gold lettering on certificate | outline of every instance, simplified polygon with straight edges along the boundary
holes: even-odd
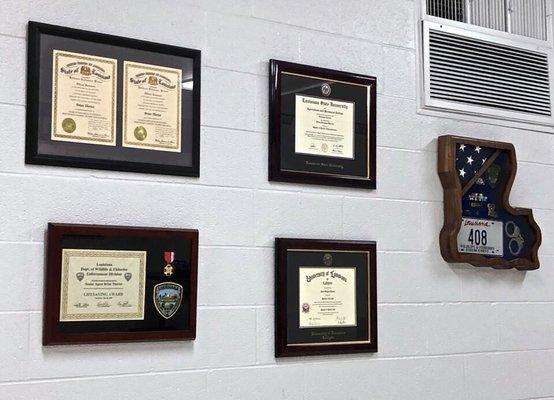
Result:
[[[154,150],[173,152],[181,152],[181,89],[182,73],[180,69],[124,61],[124,66],[123,131],[123,146]]]
[[[356,326],[356,268],[299,267],[299,316],[300,328],[321,327],[335,327]]]
[[[52,105],[51,140],[87,143],[115,146],[116,142],[116,108],[117,60],[83,54],[53,50]]]
[[[93,250],[89,249],[63,249],[62,258],[60,321],[99,321],[122,320],[144,320],[146,251]]]
[[[296,95],[295,100],[295,152],[298,153],[341,158],[354,158],[354,103],[300,95]]]

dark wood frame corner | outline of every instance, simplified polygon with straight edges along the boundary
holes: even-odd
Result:
[[[109,170],[195,177],[199,177],[200,171],[200,135],[201,65],[201,50],[186,48],[112,35],[31,21],[28,22],[27,55],[26,117],[25,162],[28,164]],[[41,34],[46,34],[84,41],[94,42],[133,49],[162,53],[192,59],[194,83],[193,90],[192,121],[192,166],[182,166],[119,160],[88,159],[84,157],[46,154],[41,154],[38,149],[39,91],[41,64],[40,49],[40,38]]]
[[[461,263],[468,263],[480,267],[490,267],[498,269],[506,269],[515,268],[519,270],[531,270],[538,269],[540,264],[537,252],[542,240],[541,231],[534,218],[532,210],[527,208],[515,208],[510,205],[509,198],[512,186],[516,176],[517,168],[517,160],[514,146],[510,143],[470,138],[451,135],[445,135],[438,138],[438,164],[437,169],[444,192],[444,223],[440,233],[440,249],[442,257],[448,262]],[[509,178],[502,196],[502,206],[512,214],[527,217],[536,239],[531,251],[530,259],[519,258],[509,261],[499,257],[491,258],[476,254],[464,254],[459,252],[457,246],[457,235],[460,229],[462,220],[461,200],[463,189],[459,180],[455,165],[456,151],[456,144],[464,142],[466,144],[493,148],[509,152],[510,165]],[[485,165],[494,161],[490,159]]]
[[[309,239],[275,238],[275,313],[274,317],[275,339],[275,357],[288,357],[339,354],[371,352],[378,352],[377,286],[376,270],[377,256],[376,241],[352,241]],[[340,344],[304,345],[287,346],[287,298],[286,294],[287,280],[287,253],[289,249],[340,251],[367,251],[369,255],[369,268],[368,272],[369,282],[369,300],[368,309],[370,325],[369,343]]]
[[[268,180],[272,181],[358,188],[371,189],[376,189],[376,127],[377,81],[376,77],[306,65],[272,59],[269,63],[269,113]],[[325,79],[356,83],[370,86],[369,100],[370,98],[368,136],[369,143],[368,164],[369,173],[368,179],[358,179],[350,177],[344,177],[326,176],[325,174],[311,173],[299,171],[282,171],[281,166],[281,82],[280,77],[281,70]]]
[[[55,223],[48,223],[46,254],[46,266],[44,273],[43,332],[43,346],[57,345],[141,341],[193,340],[196,336],[197,301],[198,238],[198,230],[155,228],[67,224]],[[111,236],[126,236],[173,237],[177,235],[191,241],[190,286],[190,300],[188,328],[180,330],[125,332],[107,332],[67,333],[62,332],[58,329],[60,308],[62,239],[63,235],[77,235],[92,236],[96,235]]]

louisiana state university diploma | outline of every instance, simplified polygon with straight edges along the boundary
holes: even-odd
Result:
[[[64,249],[62,255],[60,321],[99,321],[122,320],[140,320],[144,319],[146,251],[132,251],[76,249]]]
[[[341,158],[354,158],[354,103],[322,98],[301,95],[297,94],[295,98],[295,152],[298,153]]]
[[[356,326],[356,268],[303,267],[299,267],[299,316],[300,328]]]
[[[89,55],[56,50],[53,50],[52,106],[51,139],[61,141],[88,143],[115,146],[116,142],[116,110],[117,60]]]
[[[181,83],[182,71],[178,69],[125,61],[124,66],[123,121],[123,146],[162,151],[181,152]]]

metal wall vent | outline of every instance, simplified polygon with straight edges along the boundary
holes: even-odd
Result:
[[[547,54],[452,33],[437,29],[429,29],[428,33],[427,86],[431,100],[439,100],[458,103],[472,106],[485,107],[537,116],[551,116],[551,100],[549,78],[549,60]]]
[[[427,0],[427,14],[433,16],[444,18],[451,20],[462,22],[468,22],[466,15],[466,4],[468,0]]]
[[[543,40],[547,40],[547,0],[426,0],[427,15],[457,21],[492,29]]]

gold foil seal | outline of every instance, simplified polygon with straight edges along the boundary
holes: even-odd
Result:
[[[69,133],[73,133],[75,131],[76,127],[76,122],[71,118],[65,118],[62,122],[62,128],[65,132]]]
[[[142,141],[146,139],[147,135],[147,130],[142,126],[137,126],[134,131],[134,135],[137,140]]]

